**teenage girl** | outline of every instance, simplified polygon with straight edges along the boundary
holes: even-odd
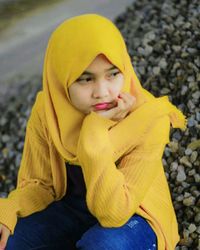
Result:
[[[126,46],[121,34],[115,25],[108,19],[96,14],[85,14],[68,19],[58,26],[51,36],[46,51],[43,72],[43,89],[38,92],[27,126],[23,154],[17,180],[17,186],[6,199],[0,198],[0,249],[13,250],[27,250],[31,249],[50,250],[60,249],[105,250],[174,250],[179,238],[177,222],[169,190],[162,163],[162,157],[165,146],[169,141],[170,123],[175,128],[186,129],[186,118],[174,105],[170,103],[167,96],[157,98],[142,87],[133,69]]]

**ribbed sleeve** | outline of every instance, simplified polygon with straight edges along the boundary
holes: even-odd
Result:
[[[50,203],[54,200],[54,193],[52,181],[51,168],[49,152],[48,141],[45,137],[45,133],[42,133],[42,124],[39,119],[36,109],[36,107],[33,107],[31,115],[27,124],[25,140],[21,163],[18,175],[17,185],[16,189],[11,192],[7,198],[0,198],[0,223],[5,224],[11,231],[13,235],[15,226],[17,222],[17,217],[24,217],[29,215],[37,211],[43,210]]]
[[[165,115],[154,122],[152,126],[146,132],[144,144],[138,146],[122,158],[120,165],[117,168],[113,160],[113,149],[109,140],[108,131],[109,122],[104,119],[101,119],[94,116],[85,121],[85,124],[83,124],[78,146],[78,154],[86,184],[87,190],[87,195],[86,195],[88,207],[93,215],[97,218],[102,226],[107,227],[118,227],[126,223],[131,216],[135,213],[138,207],[148,191],[156,177],[162,165],[161,161],[165,145],[168,141],[169,135],[170,124],[168,116]]]

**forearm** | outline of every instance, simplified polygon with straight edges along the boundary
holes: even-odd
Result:
[[[159,154],[152,153],[152,157],[142,157],[141,153],[135,152],[123,158],[120,164],[120,168],[118,170],[112,161],[111,158],[106,160],[102,154],[95,158],[95,162],[93,159],[89,160],[87,164],[82,163],[82,169],[86,184],[87,192],[87,204],[92,214],[97,217],[102,226],[107,227],[118,227],[126,223],[131,216],[135,213],[154,181],[162,167],[161,158]]]
[[[101,224],[106,227],[117,227],[123,224],[134,214],[141,203],[152,184],[162,166],[161,160],[164,148],[169,136],[169,117],[164,117],[156,121],[152,127],[143,134],[145,138],[144,142],[123,155],[119,168],[117,169],[115,165],[114,145],[111,143],[108,131],[109,122],[93,115],[86,118],[82,128],[81,133],[79,138],[77,154],[81,165],[87,188],[87,203],[91,213],[98,218]]]
[[[51,165],[49,152],[48,141],[42,129],[39,133],[38,127],[39,128],[42,126],[39,122],[38,116],[34,108],[27,125],[24,147],[22,157],[18,174],[17,185],[16,189],[11,192],[8,197],[4,199],[0,199],[0,223],[7,225],[13,234],[18,217],[24,217],[30,215],[30,214],[43,209],[50,203],[54,200],[53,180],[52,179]]]
[[[8,198],[0,198],[0,223],[4,224],[11,230],[11,234],[15,233],[14,232],[14,229],[17,222],[17,218],[20,217],[24,217],[29,215],[35,212],[42,210],[48,206],[54,199],[53,193],[51,189],[47,189],[42,185],[36,182],[35,183],[31,183],[27,185],[23,188],[18,188],[14,190],[9,194]]]
[[[86,200],[87,198],[87,204],[92,214],[97,217],[102,226],[107,227],[118,227],[124,224],[130,217],[134,212],[138,204],[137,200],[130,191],[124,176],[120,171],[116,169],[116,165],[110,160],[103,161],[101,156],[98,157],[100,158],[96,157],[96,161],[91,160],[86,164],[82,164],[82,169],[84,177],[86,183],[87,193]]]

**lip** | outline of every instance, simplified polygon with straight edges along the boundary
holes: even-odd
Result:
[[[99,103],[95,105],[94,106],[96,110],[104,110],[108,108],[110,103],[111,102],[105,102],[103,103]]]

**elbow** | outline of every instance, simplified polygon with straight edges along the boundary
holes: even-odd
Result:
[[[133,214],[132,214],[128,216],[122,216],[124,217],[120,216],[121,217],[108,216],[103,218],[101,217],[98,218],[98,215],[97,218],[101,226],[105,228],[116,228],[121,227],[127,223],[130,218],[131,218]]]
[[[116,228],[120,227],[126,224],[131,217],[135,214],[136,210],[135,204],[133,203],[131,204],[123,204],[126,206],[114,207],[110,206],[110,209],[106,208],[99,210],[94,211],[91,213],[95,216],[102,227],[109,228],[113,227]]]

